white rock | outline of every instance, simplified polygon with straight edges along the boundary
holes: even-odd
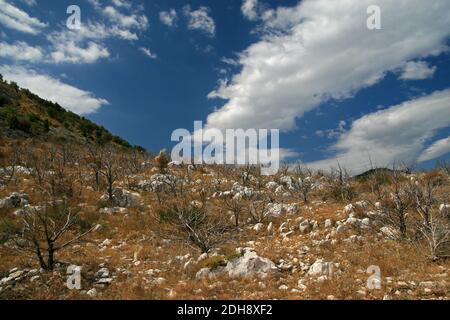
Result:
[[[256,275],[263,276],[272,271],[276,269],[275,264],[267,258],[259,257],[256,252],[248,249],[243,249],[243,255],[228,262],[224,270],[231,278],[238,277],[251,277]]]
[[[112,194],[113,198],[113,202],[115,206],[123,208],[138,207],[141,203],[141,197],[139,193],[129,191],[125,189],[121,188],[114,188]],[[108,200],[108,195],[104,195],[101,200],[106,201]]]
[[[264,227],[264,224],[260,223],[257,223],[257,224],[253,226],[253,230],[255,230],[257,232],[261,231]]]
[[[97,295],[97,290],[94,288],[93,288],[86,292],[87,295],[91,297],[96,297]]]
[[[299,228],[300,232],[304,234],[310,232],[312,227],[311,226],[310,222],[307,220],[305,220],[300,223]]]
[[[337,234],[341,234],[345,232],[346,232],[347,228],[346,225],[342,224],[338,226],[337,225],[336,232]]]
[[[369,218],[365,218],[361,220],[361,226],[366,228],[370,226],[370,220]]]
[[[329,262],[325,262],[321,259],[319,259],[308,269],[308,275],[313,277],[324,276],[328,277],[332,275],[333,269],[333,263]]]
[[[352,213],[353,211],[354,213],[354,206],[352,204],[348,204],[348,205],[344,207],[343,212],[343,213],[348,214]]]
[[[11,195],[0,200],[0,208],[10,209],[11,208],[17,208],[22,207],[29,204],[29,198],[28,194],[15,192],[11,194]]]

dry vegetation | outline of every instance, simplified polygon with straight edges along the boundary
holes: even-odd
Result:
[[[305,167],[283,168],[277,176],[261,176],[257,167],[201,166],[177,166],[170,162],[164,151],[154,159],[139,151],[89,145],[46,144],[33,141],[3,141],[0,146],[0,290],[1,299],[383,299],[446,299],[450,298],[449,263],[450,181],[448,165],[444,164],[432,172],[409,173],[404,170],[376,170],[357,178],[351,177],[339,166],[330,173],[313,172]],[[81,291],[67,288],[67,268],[71,265],[81,266]],[[378,266],[381,272],[380,289],[371,289],[366,287],[369,266]],[[246,276],[231,276],[233,264],[251,256],[243,270]],[[262,272],[259,264],[270,267]]]

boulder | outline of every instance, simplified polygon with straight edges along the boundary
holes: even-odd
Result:
[[[11,194],[11,195],[0,200],[0,208],[10,209],[11,208],[19,208],[29,204],[29,198],[28,194],[15,192]]]
[[[275,264],[269,259],[258,256],[257,253],[250,248],[246,248],[239,251],[243,255],[230,261],[229,261],[224,270],[231,278],[240,277],[252,277],[256,275],[260,276],[264,276],[276,269]]]
[[[333,263],[329,262],[326,262],[321,259],[319,259],[308,269],[308,275],[314,277],[326,276],[327,277],[331,276],[333,272]]]
[[[330,219],[326,219],[325,224],[325,228],[329,228],[333,227],[333,221]]]
[[[114,204],[118,207],[124,208],[135,207],[139,206],[141,202],[141,198],[140,194],[133,192],[131,192],[125,189],[119,188],[114,188],[113,191],[113,200]]]
[[[345,214],[349,214],[355,211],[353,210],[355,209],[353,205],[352,204],[348,204],[348,205],[344,207],[343,212]]]
[[[383,226],[385,227],[380,228],[380,232],[387,238],[392,239],[397,239],[399,236],[399,232],[395,229],[393,227],[387,226]]]
[[[258,223],[253,226],[253,230],[255,230],[257,232],[261,231],[264,227],[265,226],[261,223]]]
[[[102,214],[106,214],[111,215],[122,213],[122,214],[127,212],[127,209],[125,208],[114,207],[112,208],[104,208],[100,209],[100,213]]]
[[[265,187],[267,188],[265,189],[272,190],[276,190],[274,189],[278,188],[279,185],[275,182],[273,181],[271,181],[267,183]]]
[[[299,229],[301,233],[306,234],[304,233],[309,233],[311,231],[312,227],[309,221],[307,220],[305,220],[301,222],[299,226]]]

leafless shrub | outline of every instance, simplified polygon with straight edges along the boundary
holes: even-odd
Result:
[[[314,186],[313,173],[309,168],[300,164],[297,164],[294,169],[294,178],[292,184],[292,188],[300,194],[304,202],[307,203],[309,199],[309,196]]]
[[[157,231],[162,237],[184,242],[190,246],[199,249],[202,253],[206,253],[228,240],[230,228],[223,216],[214,217],[206,207],[199,208],[183,201],[176,201],[173,205],[165,206],[156,211],[156,218],[159,223],[159,228]]]
[[[407,225],[408,211],[412,204],[410,194],[404,190],[404,185],[405,179],[402,172],[398,170],[393,170],[390,177],[391,181],[391,185],[382,189],[379,194],[379,206],[378,210],[382,214],[381,218],[382,222],[393,227],[398,231],[401,238],[406,240],[407,234]]]
[[[253,223],[263,223],[267,219],[269,215],[268,208],[269,202],[270,204],[270,199],[266,197],[258,197],[260,198],[255,198],[250,200],[248,204],[248,211],[250,215],[250,217]]]
[[[336,168],[332,168],[331,173],[329,177],[329,182],[328,193],[331,198],[344,202],[348,202],[353,200],[356,196],[356,191],[352,183],[351,178],[348,172],[344,167],[343,169],[339,163]]]
[[[17,172],[17,168],[21,163],[22,146],[20,144],[12,148],[8,148],[3,151],[0,151],[0,186],[9,184],[14,181]]]
[[[421,233],[425,239],[428,245],[430,258],[434,261],[440,258],[446,258],[450,257],[450,226],[447,218],[441,213],[437,210],[430,210],[428,213],[428,223],[421,223],[417,225],[417,228]]]
[[[20,218],[15,221],[8,221],[4,219],[2,225],[2,239],[10,244],[12,248],[23,254],[30,254],[36,258],[43,269],[49,271],[53,270],[56,262],[55,257],[56,253],[61,250],[67,248],[80,240],[88,234],[94,231],[98,227],[86,226],[80,218],[78,210],[69,209],[65,201],[62,205],[53,204],[52,206],[39,208],[27,208],[22,211]]]
[[[239,197],[234,197],[229,199],[225,199],[224,204],[226,209],[232,213],[234,220],[236,228],[237,227],[239,226],[241,216],[244,211],[245,207],[245,205],[244,200]]]
[[[121,158],[122,156],[115,147],[111,145],[107,145],[101,149],[101,166],[99,172],[101,176],[103,176],[106,181],[106,189],[109,201],[111,205],[113,205],[114,195],[113,196],[114,187],[114,183],[123,176],[123,169],[121,165]]]
[[[24,164],[30,169],[30,173],[41,193],[50,200],[58,198],[71,198],[76,196],[81,191],[77,188],[78,176],[77,171],[73,169],[74,164],[70,163],[76,156],[70,155],[67,147],[63,145],[57,145],[49,146],[42,145],[35,147],[29,146],[25,149],[24,156]]]

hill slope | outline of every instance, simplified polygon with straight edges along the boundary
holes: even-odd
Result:
[[[47,139],[66,140],[83,143],[85,142],[98,144],[102,145],[107,143],[111,143],[128,148],[133,148],[130,144],[122,138],[115,136],[103,127],[96,124],[85,118],[65,109],[58,104],[45,100],[34,94],[27,89],[20,88],[16,83],[4,81],[0,74],[0,132],[1,136],[9,138],[26,138],[30,137]]]

